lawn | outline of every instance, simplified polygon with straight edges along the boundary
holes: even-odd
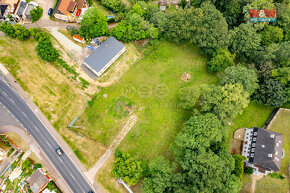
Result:
[[[242,183],[243,181],[243,183],[240,193],[249,193],[251,188],[251,176],[247,174],[244,174],[243,177]]]
[[[270,130],[283,134],[284,138],[283,139],[283,147],[285,151],[286,155],[281,161],[281,168],[280,172],[285,175],[288,176],[288,167],[290,163],[290,138],[289,140],[290,132],[290,110],[281,110],[280,108],[279,114],[275,115],[278,117],[276,119],[272,121],[270,126],[267,128]]]
[[[39,58],[34,50],[37,43],[33,38],[26,41],[21,41],[2,36],[0,39],[0,62],[3,63],[17,80],[30,97],[38,106],[50,121],[56,129],[68,143],[77,155],[80,155],[79,158],[88,157],[92,159],[81,159],[83,164],[87,167],[91,166],[100,155],[104,152],[105,148],[97,143],[97,142],[78,135],[67,128],[67,125],[77,116],[83,112],[87,104],[89,97],[82,95],[84,91],[65,75],[58,70],[53,64],[45,62]]]
[[[63,28],[59,28],[58,31],[61,33],[76,44],[80,46],[81,47],[86,47],[86,44],[83,44],[78,42],[73,39],[73,37],[67,29]]]
[[[189,118],[190,112],[180,109],[177,94],[180,88],[185,86],[194,84],[196,85],[216,83],[218,79],[216,75],[207,73],[206,64],[207,58],[199,54],[199,49],[195,46],[191,46],[190,44],[176,45],[172,43],[163,42],[157,50],[146,56],[132,67],[129,71],[118,83],[106,88],[102,88],[91,107],[87,108],[83,115],[79,118],[78,125],[85,126],[85,129],[78,129],[81,134],[90,136],[91,138],[104,144],[109,145],[117,134],[127,117],[117,117],[110,113],[109,109],[114,109],[119,97],[123,96],[129,99],[132,103],[139,118],[139,120],[120,145],[119,149],[136,154],[146,160],[150,160],[157,155],[168,153],[170,144],[172,143],[183,122]],[[188,82],[184,82],[181,78],[184,72],[190,73],[191,78]]]
[[[273,178],[269,176],[266,176],[260,180],[257,180],[256,185],[255,193],[289,193],[289,183],[287,179],[282,180],[280,179]]]
[[[231,126],[228,129],[228,135],[226,143],[228,146],[229,147],[233,134],[234,131],[238,128],[251,128],[255,126],[258,127],[263,127],[265,123],[269,117],[271,113],[274,108],[273,107],[265,106],[265,105],[254,102],[251,102],[246,109],[245,108],[242,114],[237,116],[237,118],[233,121]]]

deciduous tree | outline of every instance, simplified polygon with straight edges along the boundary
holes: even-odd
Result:
[[[268,25],[264,27],[264,31],[261,32],[262,37],[261,38],[262,44],[267,45],[269,45],[273,43],[281,43],[283,39],[283,30],[277,26],[275,27]]]
[[[232,66],[236,63],[234,63],[235,54],[231,54],[228,50],[229,49],[224,49],[218,48],[213,54],[213,55],[210,61],[207,62],[208,71],[211,72],[219,72],[224,71],[227,67]]]
[[[241,65],[236,65],[238,66],[233,66],[226,69],[222,74],[221,79],[221,83],[222,85],[239,83],[239,84],[243,86],[243,89],[251,95],[258,87],[258,79],[255,71],[246,67]]]
[[[227,84],[223,86],[209,86],[203,89],[203,91],[201,97],[201,110],[207,112],[209,111],[215,113],[218,117],[223,123],[227,123],[227,121],[231,121],[234,118],[239,114],[241,114],[244,108],[246,108],[249,102],[249,95],[245,90],[244,92],[243,86],[238,83],[234,84]]]
[[[179,91],[179,99],[181,100],[182,104],[182,106],[186,109],[193,109],[201,93],[200,90],[200,88],[195,86],[186,86],[188,87],[181,88]]]
[[[158,157],[149,163],[149,171],[150,175],[144,179],[143,183],[142,184],[142,192],[147,193],[155,193],[168,192],[172,191],[173,187],[173,180],[174,172],[176,168],[175,165],[171,166],[170,162],[162,157]]]
[[[37,6],[32,10],[31,9],[30,14],[32,21],[33,22],[34,22],[40,19],[41,18],[43,13],[43,9],[41,7]]]
[[[85,39],[90,39],[104,35],[108,33],[107,20],[98,9],[97,7],[91,7],[86,11],[84,16],[81,22],[81,26],[79,30],[79,32],[81,36],[87,38]]]

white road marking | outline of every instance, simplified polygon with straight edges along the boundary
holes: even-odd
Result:
[[[9,100],[15,104],[15,103],[10,97]]]
[[[39,132],[38,128],[35,126],[33,127]]]
[[[27,119],[27,115],[23,112],[22,113]]]

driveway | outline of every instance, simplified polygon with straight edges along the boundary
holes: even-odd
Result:
[[[58,31],[58,27],[46,27],[50,32],[58,41],[69,54],[77,63],[82,64],[83,60],[82,62],[83,55],[85,54],[85,48],[83,48],[73,42],[60,32]]]

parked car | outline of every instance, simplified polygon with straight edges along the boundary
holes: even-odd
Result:
[[[69,32],[72,28],[72,26],[66,26],[66,28]]]
[[[76,16],[80,16],[81,12],[81,9],[78,9],[76,13]]]
[[[61,156],[63,154],[63,150],[59,147],[58,146],[55,150],[57,154]]]
[[[49,16],[52,15],[53,11],[53,8],[51,8],[48,10],[48,14]]]

